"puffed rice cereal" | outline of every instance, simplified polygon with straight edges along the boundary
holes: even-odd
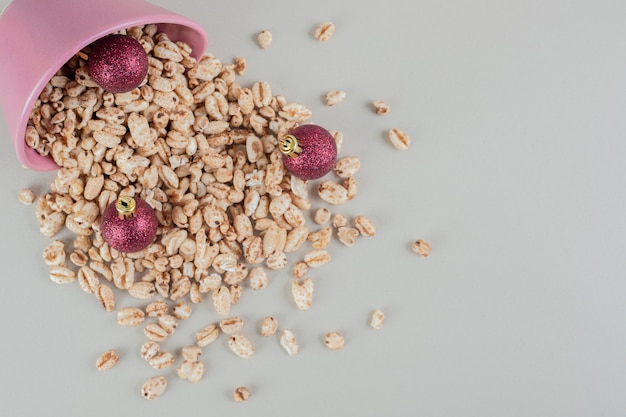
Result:
[[[195,345],[182,348],[183,363],[175,370],[180,378],[193,382],[201,381],[206,366],[199,359],[202,349],[218,339],[220,332],[226,333],[229,349],[242,358],[249,358],[255,351],[251,341],[241,334],[243,319],[228,316],[232,306],[240,301],[244,288],[261,289],[268,285],[268,270],[279,270],[290,264],[287,257],[310,243],[301,260],[294,262],[292,293],[297,308],[304,311],[311,306],[314,285],[307,272],[330,261],[329,244],[335,228],[340,241],[351,247],[358,235],[373,236],[376,228],[368,218],[357,216],[353,229],[344,215],[336,213],[330,226],[331,211],[321,207],[312,215],[309,183],[289,173],[283,165],[278,141],[301,123],[307,123],[313,114],[308,107],[274,94],[265,80],[243,87],[235,78],[246,71],[246,59],[238,56],[228,65],[209,53],[196,60],[187,44],[171,41],[152,24],[122,31],[140,40],[149,56],[148,77],[138,89],[118,95],[102,91],[88,75],[88,47],[69,60],[53,77],[38,97],[26,130],[25,142],[42,155],[49,155],[60,167],[49,192],[36,199],[31,189],[19,190],[18,199],[25,204],[36,202],[35,213],[42,234],[52,238],[65,227],[74,234],[74,242],[53,241],[43,252],[53,283],[70,284],[77,279],[82,289],[96,298],[107,312],[114,312],[117,292],[127,292],[141,307],[125,307],[117,311],[117,322],[123,326],[142,326],[147,341],[140,347],[140,356],[156,370],[172,366],[178,354],[162,351],[160,344],[176,331],[179,321],[189,318],[192,310],[187,302],[198,304],[208,299],[222,320],[195,333]],[[121,194],[143,198],[154,210],[160,225],[154,242],[138,253],[120,253],[105,242],[98,223],[102,214]],[[337,206],[355,198],[360,160],[353,156],[339,159],[333,168],[340,182],[324,180],[312,187],[323,201]],[[160,397],[168,385],[164,376],[156,376],[143,383],[142,394],[147,400]],[[291,357],[300,351],[294,333],[285,328],[279,342]],[[325,42],[334,34],[335,26],[328,21],[318,26],[314,38]],[[278,329],[276,318],[267,315],[261,325],[261,336],[272,336]],[[119,360],[113,350],[98,358],[98,370],[110,369]],[[344,91],[334,89],[324,97],[328,105],[340,104],[347,96]],[[328,334],[324,342],[332,349],[343,348],[343,337],[335,331]],[[390,135],[393,144],[408,147],[409,136],[395,128]],[[272,33],[266,29],[257,35],[258,46],[267,50],[272,44]],[[233,394],[236,401],[248,399],[249,391],[241,386]],[[330,131],[340,151],[345,136],[337,129]],[[312,217],[321,228],[311,230],[306,222]]]
[[[319,25],[315,30],[314,35],[317,40],[324,42],[328,40],[332,37],[335,32],[335,25],[331,22],[324,22]]]
[[[257,41],[259,45],[262,49],[267,49],[271,46],[273,39],[272,33],[268,30],[264,30],[259,33],[257,37]]]

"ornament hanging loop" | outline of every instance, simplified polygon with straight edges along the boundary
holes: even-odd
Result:
[[[132,197],[128,196],[120,196],[116,203],[116,209],[118,213],[118,217],[125,220],[131,218],[135,216],[136,208],[136,202]]]
[[[292,135],[285,135],[279,142],[279,148],[282,153],[289,156],[294,158],[298,156],[302,152],[302,148],[299,145],[298,141],[296,137]]]

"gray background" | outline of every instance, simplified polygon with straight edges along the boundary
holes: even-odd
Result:
[[[232,312],[247,320],[246,333],[258,348],[250,360],[239,359],[227,349],[224,338],[204,350],[205,378],[195,385],[177,379],[173,369],[166,370],[170,384],[163,398],[148,403],[138,394],[143,381],[156,373],[136,353],[144,339],[140,328],[123,328],[77,285],[59,286],[50,281],[40,253],[50,240],[39,234],[32,207],[20,205],[15,196],[23,186],[45,193],[54,174],[23,170],[15,157],[3,119],[0,129],[1,172],[0,261],[3,282],[0,309],[0,414],[4,416],[221,415],[298,416],[342,415],[505,416],[626,416],[626,315],[624,171],[626,86],[626,3],[617,0],[417,1],[188,1],[154,0],[159,5],[195,18],[210,34],[209,51],[227,63],[239,55],[248,59],[243,85],[266,79],[276,92],[313,109],[312,121],[345,133],[342,155],[357,155],[362,161],[357,199],[334,210],[351,217],[362,213],[377,222],[377,237],[359,240],[352,249],[333,243],[331,264],[308,274],[317,284],[313,308],[302,314],[290,300],[288,271],[272,274],[269,288],[255,292],[248,289]],[[273,314],[299,337],[301,353],[289,358],[274,338],[262,339],[256,329],[265,314]],[[162,348],[173,351],[192,342],[194,331],[218,319],[203,303]],[[405,129],[413,139],[410,150],[400,153],[386,141],[385,131],[393,126]],[[122,355],[117,367],[101,375],[94,367],[95,358],[112,347]],[[342,330],[347,340],[345,349],[335,352],[322,346],[324,332]],[[338,32],[325,44],[311,37],[318,22],[334,21]],[[337,107],[325,108],[321,97],[332,88],[347,91],[347,100]],[[420,237],[432,242],[432,256],[423,259],[410,252],[410,243]],[[385,310],[388,321],[379,332],[366,325],[375,307]],[[253,397],[239,405],[229,398],[234,387],[247,384]],[[275,34],[271,49],[261,50],[253,39],[264,28]],[[377,98],[388,102],[392,112],[383,118],[372,113],[369,103]],[[118,307],[142,304],[120,294]]]

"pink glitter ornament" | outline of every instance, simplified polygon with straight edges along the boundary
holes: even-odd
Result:
[[[101,219],[100,227],[101,233],[106,242],[113,248],[121,252],[129,253],[139,251],[145,248],[153,241],[157,231],[158,225],[158,221],[154,211],[143,199],[121,196],[116,201],[110,204],[105,210]]]
[[[283,162],[285,166],[291,173],[304,180],[310,180],[319,178],[327,174],[334,166],[337,156],[337,150],[336,143],[333,136],[325,129],[317,125],[309,124],[298,126],[287,135],[280,140],[279,147],[283,155]]]
[[[122,93],[131,91],[139,86],[146,77],[148,69],[148,58],[143,46],[131,36],[114,34],[106,36],[95,42],[89,55],[88,64],[91,77],[97,84],[105,90],[112,93]]]

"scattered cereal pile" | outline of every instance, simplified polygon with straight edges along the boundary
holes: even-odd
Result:
[[[304,311],[311,306],[314,284],[306,275],[309,267],[320,267],[331,260],[327,247],[334,233],[343,244],[351,247],[359,236],[375,236],[375,224],[365,216],[357,216],[351,225],[345,216],[322,207],[312,215],[307,183],[289,173],[283,166],[278,140],[311,117],[311,112],[302,104],[288,102],[283,96],[273,94],[267,82],[258,82],[247,88],[236,82],[236,75],[245,72],[245,59],[238,57],[233,64],[224,64],[217,58],[207,54],[196,63],[187,44],[172,42],[152,24],[122,31],[140,41],[149,55],[149,72],[145,83],[131,92],[119,94],[106,93],[90,78],[87,63],[89,47],[75,55],[47,84],[33,110],[24,140],[42,155],[50,155],[60,167],[50,191],[36,200],[36,215],[42,234],[54,238],[64,226],[76,235],[71,245],[55,239],[42,253],[50,269],[50,279],[63,285],[78,281],[84,291],[95,296],[107,312],[115,312],[115,294],[123,290],[146,305],[117,310],[117,322],[122,326],[143,326],[147,318],[156,319],[143,327],[147,342],[141,347],[140,356],[157,370],[173,365],[176,357],[159,346],[192,312],[189,303],[211,302],[223,321],[209,325],[195,334],[196,345],[182,348],[183,361],[177,371],[179,377],[197,383],[203,376],[202,348],[215,341],[222,332],[228,334],[228,347],[243,359],[254,354],[254,345],[240,333],[244,323],[239,317],[228,317],[232,305],[238,303],[245,285],[256,290],[268,286],[268,271],[286,268],[289,256],[308,241],[313,248],[294,262],[292,290],[295,306]],[[156,211],[159,227],[155,241],[141,252],[124,254],[108,246],[99,231],[99,220],[106,207],[121,195],[141,197]],[[361,166],[357,157],[339,159],[334,170],[341,182],[323,180],[316,189],[320,197],[329,204],[343,204],[357,196],[355,175]],[[154,376],[141,389],[146,399],[162,395],[168,383],[163,376]],[[287,329],[282,329],[280,343],[290,356],[300,351],[295,336]],[[97,360],[97,369],[106,371],[116,364],[119,356],[110,349]],[[274,335],[279,325],[273,317],[266,317],[259,332],[264,336]],[[343,348],[344,338],[335,331],[328,334],[324,342],[332,349]],[[408,136],[394,130],[391,140],[399,149],[408,148]],[[315,35],[318,39],[328,40],[335,28],[325,23]],[[247,400],[249,393],[244,386],[234,392],[235,401]],[[261,46],[269,47],[272,35],[265,31],[258,36]],[[26,203],[34,201],[33,193],[22,189],[19,199]],[[377,311],[371,326],[381,328],[383,317],[382,312]],[[319,228],[311,230],[304,219],[312,216]],[[346,97],[339,92],[330,97],[333,105]],[[333,131],[337,144],[341,146],[342,134]]]

